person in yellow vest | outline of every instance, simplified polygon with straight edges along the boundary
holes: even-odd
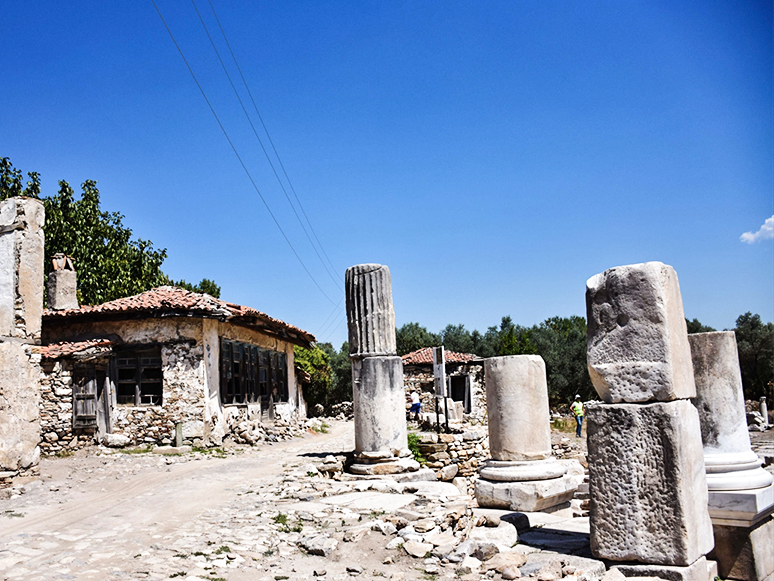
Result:
[[[575,395],[575,401],[571,405],[571,410],[576,420],[577,425],[576,432],[576,437],[581,437],[581,431],[584,415],[584,407],[581,401],[580,395]]]

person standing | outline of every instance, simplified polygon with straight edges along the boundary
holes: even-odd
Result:
[[[415,414],[415,419],[419,422],[419,417],[421,405],[420,399],[418,393],[415,391],[411,391],[411,406],[409,410],[409,417],[411,416],[411,412]]]
[[[580,395],[575,395],[575,401],[571,405],[571,410],[576,420],[577,425],[576,432],[576,437],[581,437],[581,432],[584,415],[584,407],[581,401]]]

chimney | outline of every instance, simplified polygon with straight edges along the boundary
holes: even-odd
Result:
[[[74,268],[72,258],[62,253],[56,253],[53,258],[53,271],[49,272],[47,286],[48,308],[55,310],[75,309],[79,308],[76,291],[77,287],[77,279],[76,272]]]

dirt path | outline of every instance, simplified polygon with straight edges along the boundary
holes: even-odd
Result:
[[[196,459],[142,455],[115,454],[44,460],[41,464],[42,480],[27,486],[25,494],[0,503],[0,561],[0,575],[7,579],[97,579],[130,577],[169,578],[169,573],[154,573],[159,557],[154,555],[160,547],[183,546],[181,539],[196,542],[201,535],[213,535],[212,527],[201,525],[232,516],[239,497],[252,488],[269,487],[282,478],[286,463],[306,461],[304,456],[343,452],[353,447],[352,423],[337,423],[328,434],[310,434],[303,438],[253,449],[223,458]],[[223,537],[234,538],[223,530]]]

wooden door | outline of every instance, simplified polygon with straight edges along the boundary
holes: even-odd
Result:
[[[73,393],[73,429],[95,429],[97,426],[97,384],[96,369],[93,367],[87,367],[74,370]]]

